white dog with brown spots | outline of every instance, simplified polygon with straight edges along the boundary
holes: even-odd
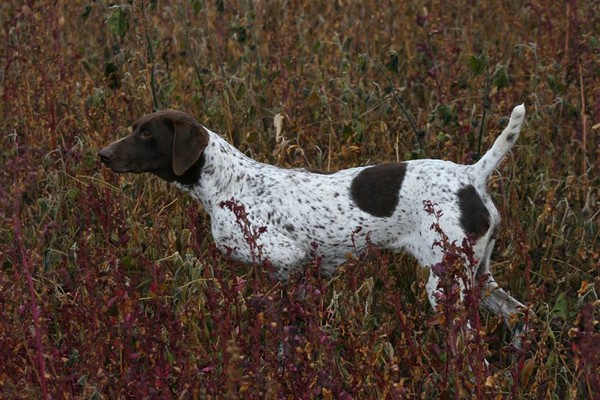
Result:
[[[287,279],[291,271],[307,262],[315,250],[321,258],[322,274],[332,274],[337,266],[345,262],[349,253],[362,252],[367,246],[367,238],[376,246],[411,253],[422,266],[432,266],[443,261],[443,250],[434,244],[440,237],[431,227],[436,217],[424,210],[424,202],[431,201],[444,213],[439,219],[439,225],[450,241],[460,245],[466,237],[471,239],[477,266],[468,272],[471,277],[487,276],[481,305],[508,321],[524,306],[497,285],[490,272],[490,259],[500,221],[499,214],[487,190],[488,179],[515,143],[525,117],[525,107],[521,105],[514,108],[509,123],[488,152],[475,165],[460,165],[447,161],[426,159],[346,169],[330,174],[312,172],[300,169],[284,169],[258,162],[246,156],[186,113],[170,110],[148,114],[136,122],[130,135],[102,149],[99,155],[104,164],[115,172],[152,173],[184,190],[201,202],[211,218],[211,229],[214,240],[221,251],[229,251],[234,259],[249,263],[255,259],[233,212],[222,204],[233,199],[244,206],[253,228],[267,228],[258,238],[262,258],[270,261],[281,279]],[[430,303],[435,309],[439,278],[433,271],[426,286]]]

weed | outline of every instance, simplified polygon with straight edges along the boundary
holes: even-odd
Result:
[[[600,236],[598,223],[600,79],[597,69],[600,18],[595,1],[558,3],[542,0],[486,3],[344,2],[151,1],[122,4],[80,0],[65,2],[4,1],[0,7],[0,218],[0,397],[5,398],[524,398],[594,398],[600,393],[598,323]],[[492,143],[508,109],[525,100],[529,116],[521,137],[503,168],[489,183],[503,220],[492,262],[497,281],[535,309],[538,318],[527,328],[520,352],[509,346],[509,334],[497,317],[477,310],[480,282],[462,274],[459,264],[469,264],[469,243],[448,243],[439,233],[446,260],[433,268],[442,275],[439,310],[430,310],[424,289],[424,277],[411,258],[371,248],[363,256],[350,258],[332,280],[318,275],[318,255],[287,285],[277,282],[256,246],[256,264],[240,265],[218,251],[210,238],[210,224],[200,205],[152,177],[113,175],[97,162],[97,149],[118,137],[138,117],[157,108],[185,109],[255,159],[285,167],[315,167],[329,170],[425,156],[469,163]],[[245,227],[242,209],[231,203],[241,226]],[[277,114],[285,117],[279,133],[272,122]],[[249,230],[250,246],[261,232]]]

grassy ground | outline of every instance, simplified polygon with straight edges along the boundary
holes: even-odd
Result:
[[[586,399],[600,394],[599,261],[600,8],[597,1],[420,2],[338,1],[132,1],[116,7],[105,1],[7,1],[0,3],[0,122],[0,398],[291,398],[513,398]],[[476,297],[457,309],[449,296],[437,313],[428,307],[424,287],[427,271],[418,271],[412,258],[371,250],[369,254],[342,267],[343,274],[329,281],[318,277],[313,264],[290,286],[283,288],[259,267],[239,265],[218,254],[211,243],[209,222],[200,205],[152,176],[117,176],[101,166],[95,155],[100,147],[123,135],[134,120],[153,109],[172,108],[186,110],[255,159],[285,167],[308,167],[331,170],[380,162],[429,157],[468,163],[490,146],[514,104],[525,102],[529,114],[520,139],[490,186],[504,220],[492,261],[497,280],[536,312],[519,351],[510,346],[509,332],[495,316],[476,313]],[[276,138],[273,120],[278,113],[284,117],[282,135]],[[468,316],[474,319],[475,335],[464,334]],[[297,301],[297,291],[305,291],[305,301]]]

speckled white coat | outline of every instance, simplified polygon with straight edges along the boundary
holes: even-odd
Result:
[[[490,274],[489,261],[499,223],[499,214],[487,190],[488,178],[516,142],[525,116],[525,108],[522,104],[513,110],[509,123],[488,152],[475,165],[467,166],[439,160],[418,160],[347,169],[331,174],[285,169],[260,163],[245,156],[215,133],[203,127],[189,114],[173,110],[166,110],[147,115],[136,122],[130,135],[100,150],[99,155],[103,162],[115,172],[150,172],[178,186],[200,201],[210,215],[212,234],[219,249],[241,262],[251,262],[269,260],[280,278],[286,280],[294,268],[301,267],[315,255],[321,259],[322,274],[329,275],[352,254],[362,253],[369,241],[376,246],[411,253],[424,267],[435,266],[443,261],[442,249],[434,244],[441,237],[432,227],[437,218],[426,211],[425,202],[434,203],[436,211],[441,211],[439,226],[450,242],[460,246],[465,238],[472,239],[475,262],[469,276],[487,276],[482,304],[493,312],[502,315],[506,322],[521,304],[498,286]],[[233,211],[225,205],[226,201],[244,206],[251,232],[262,230],[256,241],[256,247],[250,246]],[[426,287],[430,301],[435,307],[439,280],[433,269]]]
[[[417,160],[396,164],[388,164],[377,173],[377,167],[360,167],[343,170],[328,175],[295,169],[284,169],[260,163],[244,155],[208,128],[209,142],[203,153],[204,162],[199,181],[194,185],[178,185],[202,203],[211,217],[211,230],[218,248],[242,262],[256,261],[258,254],[253,255],[234,213],[222,203],[233,200],[243,205],[253,229],[267,228],[257,239],[261,260],[268,259],[282,279],[286,279],[291,271],[306,262],[314,251],[321,257],[321,266],[323,274],[332,274],[337,266],[345,262],[349,254],[359,253],[365,249],[368,237],[373,244],[384,248],[408,251],[424,266],[431,266],[442,261],[442,250],[433,243],[441,238],[431,227],[435,221],[434,216],[425,211],[424,202],[431,201],[443,214],[439,220],[440,226],[449,239],[460,244],[467,235],[475,238],[474,253],[482,272],[489,273],[489,259],[494,243],[494,235],[499,223],[499,214],[487,190],[488,177],[501,161],[517,139],[525,113],[523,105],[515,108],[508,125],[489,152],[475,165],[467,166],[439,160]],[[384,217],[373,210],[379,200],[366,197],[360,205],[355,194],[362,189],[376,188],[371,180],[384,179],[390,173],[396,173],[400,181],[391,204],[383,204],[390,209]],[[432,273],[427,286],[430,299],[434,305],[438,278]],[[480,221],[474,221],[476,231],[469,232],[469,213],[479,211]],[[359,182],[359,176],[372,168],[372,175]],[[471,196],[466,205],[461,204],[461,196]],[[479,210],[470,209],[475,202]],[[373,193],[375,197],[383,194]]]

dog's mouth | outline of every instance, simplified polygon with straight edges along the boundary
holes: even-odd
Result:
[[[116,173],[138,173],[143,171],[137,171],[135,167],[131,166],[126,163],[120,162],[116,157],[110,146],[102,149],[98,152],[98,155],[103,164],[111,170]]]
[[[115,155],[109,148],[105,148],[99,151],[98,155],[102,163],[114,173],[130,173],[139,174],[147,172],[151,172],[154,170],[146,165],[141,165],[136,162],[132,162],[131,160],[123,159],[115,157]]]
[[[147,172],[145,169],[138,167],[117,162],[114,160],[109,160],[101,159],[101,160],[105,166],[115,173],[133,173],[137,174]]]
[[[110,162],[103,161],[103,162],[107,168],[108,167],[112,172],[117,173],[137,173],[137,172],[125,166]]]

